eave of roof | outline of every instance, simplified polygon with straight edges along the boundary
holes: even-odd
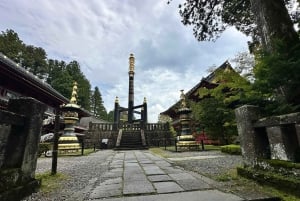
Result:
[[[0,53],[0,84],[8,89],[16,92],[22,95],[32,97],[46,104],[55,108],[59,107],[61,104],[65,104],[69,102],[69,100],[54,89],[48,84],[37,78],[32,74],[28,72],[13,61],[8,58],[4,55]]]
[[[192,100],[201,100],[194,96],[194,94],[202,87],[207,87],[208,89],[216,87],[219,84],[215,83],[212,83],[213,80],[215,75],[215,72],[220,69],[232,68],[229,62],[227,60],[216,69],[207,76],[206,77],[201,79],[201,81],[197,84],[185,94],[186,98]],[[160,114],[165,115],[167,115],[173,118],[177,116],[177,111],[176,111],[180,103],[180,101],[178,101],[166,110],[165,111],[160,113]]]

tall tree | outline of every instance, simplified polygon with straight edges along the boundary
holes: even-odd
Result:
[[[234,26],[239,30],[248,35],[252,35],[256,40],[258,35],[262,41],[269,41],[265,37],[273,36],[280,39],[285,31],[291,32],[289,34],[293,39],[295,36],[295,30],[293,30],[292,22],[285,5],[289,5],[295,2],[292,0],[249,0],[185,0],[184,4],[179,4],[179,12],[182,18],[182,23],[185,25],[189,25],[193,26],[194,35],[199,41],[210,40],[214,40],[219,37],[222,32],[229,26]],[[278,18],[278,24],[273,22]],[[267,36],[262,34],[267,30]],[[297,21],[297,17],[293,18]]]
[[[107,113],[105,108],[103,104],[102,96],[100,92],[98,87],[95,87],[94,90],[93,95],[92,93],[91,104],[92,104],[91,109],[92,112],[95,116],[104,120],[107,120]]]
[[[12,30],[6,30],[5,32],[3,31],[1,32],[0,37],[0,52],[1,52],[9,58],[16,62],[17,63],[21,63],[23,58],[24,48],[25,46],[23,42],[19,37],[17,33],[16,33]]]
[[[78,104],[80,105],[87,110],[90,110],[90,103],[91,93],[90,91],[91,87],[90,83],[86,78],[82,72],[80,66],[80,64],[76,61],[71,61],[66,67],[66,72],[68,72],[72,77],[72,79],[78,83]]]
[[[27,69],[35,75],[39,76],[39,78],[46,78],[48,75],[47,55],[44,49],[40,47],[35,47],[31,45],[25,45],[25,50],[23,54],[23,58],[22,65],[25,69]]]
[[[114,111],[109,111],[107,115],[107,119],[105,119],[109,122],[113,122],[114,120]]]

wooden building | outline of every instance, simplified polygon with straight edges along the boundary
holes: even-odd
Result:
[[[199,102],[203,99],[199,97],[199,91],[201,88],[212,89],[216,87],[221,83],[220,81],[216,79],[216,73],[220,71],[220,70],[225,71],[234,71],[234,70],[231,65],[228,61],[225,61],[224,63],[217,68],[206,77],[202,78],[199,83],[198,83],[192,88],[187,92],[186,91],[185,96],[187,100],[187,103],[190,99],[190,101]],[[171,106],[166,110],[165,111],[160,113],[162,115],[166,115],[172,118],[172,120],[171,124],[178,133],[180,131],[180,127],[178,110],[180,107],[180,101],[178,101]],[[192,130],[196,130],[195,129],[196,124],[199,124],[199,122],[196,122],[192,117],[191,121],[191,125]]]

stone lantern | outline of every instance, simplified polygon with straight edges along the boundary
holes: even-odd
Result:
[[[79,151],[81,148],[80,144],[76,135],[74,125],[79,121],[78,114],[79,109],[80,111],[80,107],[81,106],[77,105],[77,82],[74,82],[70,103],[67,104],[62,106],[61,109],[63,111],[63,115],[64,121],[65,126],[63,135],[59,138],[58,151],[61,153],[70,153]]]
[[[181,91],[181,96],[180,94],[181,103],[180,107],[177,112],[179,115],[180,122],[181,128],[181,132],[178,134],[177,139],[177,146],[180,147],[187,147],[189,148],[195,146],[196,144],[195,138],[193,136],[191,132],[190,123],[190,113],[192,112],[190,108],[187,106],[186,102],[186,98],[184,93],[182,89]]]

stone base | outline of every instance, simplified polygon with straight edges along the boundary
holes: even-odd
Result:
[[[17,186],[7,189],[6,191],[0,192],[0,200],[11,201],[18,201],[27,196],[35,192],[37,192],[41,185],[41,180],[32,179],[32,180],[24,184],[21,184]]]
[[[81,146],[79,142],[78,143],[78,138],[75,136],[63,136],[59,138],[58,151],[61,154],[70,154],[78,152],[80,149],[81,151]]]

